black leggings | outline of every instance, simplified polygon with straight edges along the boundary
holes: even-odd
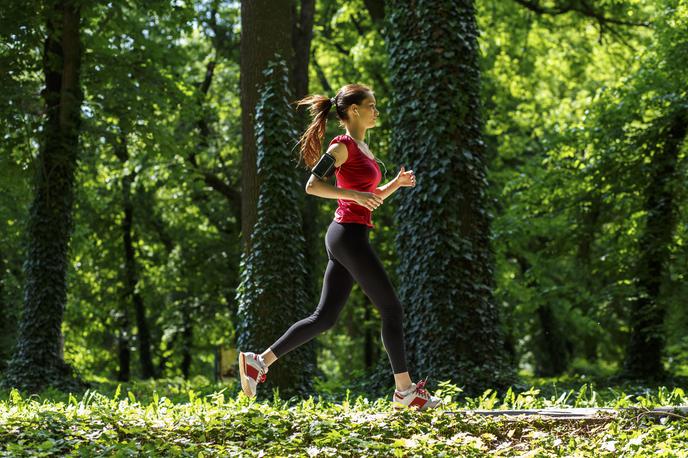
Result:
[[[325,244],[329,260],[325,271],[320,301],[317,308],[312,315],[293,324],[270,348],[278,358],[310,340],[319,334],[333,327],[350,294],[355,280],[380,313],[382,323],[381,338],[395,374],[407,372],[403,327],[403,310],[382,264],[369,243],[368,236],[370,228],[366,224],[350,223],[339,223],[333,220],[328,228],[325,239]]]

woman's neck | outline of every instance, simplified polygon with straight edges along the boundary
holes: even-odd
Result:
[[[367,129],[363,127],[351,126],[347,128],[347,135],[359,141],[364,142],[364,141],[366,130]]]

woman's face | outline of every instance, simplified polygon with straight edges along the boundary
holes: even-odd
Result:
[[[352,105],[351,116],[356,122],[360,122],[364,127],[369,128],[374,127],[379,113],[376,107],[376,101],[374,96],[370,95],[359,104],[357,105]],[[355,115],[357,111],[359,115]]]

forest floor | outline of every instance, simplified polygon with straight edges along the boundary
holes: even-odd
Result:
[[[95,388],[79,396],[50,390],[28,397],[15,390],[0,392],[0,456],[180,456],[389,457],[493,456],[552,457],[688,456],[688,416],[680,412],[649,416],[650,409],[663,406],[688,406],[688,398],[680,387],[599,386],[579,378],[550,380],[532,379],[533,384],[526,390],[509,390],[501,396],[489,388],[479,397],[456,401],[457,387],[444,382],[432,393],[445,399],[444,407],[426,412],[393,409],[389,399],[372,399],[347,392],[343,399],[280,399],[276,392],[271,402],[246,398],[234,384],[213,384],[202,376],[190,381],[171,379],[121,384],[101,380],[94,384]],[[599,408],[616,409],[615,413],[602,412],[584,419],[549,418],[539,415],[481,415],[475,410]]]

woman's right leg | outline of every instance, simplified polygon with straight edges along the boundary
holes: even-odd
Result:
[[[403,327],[404,310],[389,279],[379,258],[370,244],[368,235],[369,229],[360,224],[334,223],[328,232],[326,239],[329,245],[331,253],[351,274],[353,278],[380,313],[382,324],[381,335],[384,348],[388,355],[397,387],[407,387],[411,383],[407,368]]]
[[[331,256],[328,251],[329,260],[325,272],[320,300],[317,308],[313,314],[295,323],[274,343],[262,355],[269,366],[275,360],[334,326],[340,313],[348,298],[353,286],[353,278],[344,266]]]

